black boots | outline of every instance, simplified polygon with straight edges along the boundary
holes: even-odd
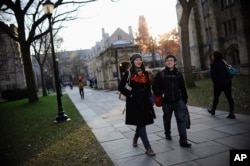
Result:
[[[236,119],[236,117],[234,113],[235,112],[230,110],[230,112],[228,116],[227,117],[227,118],[232,119]],[[213,117],[215,114],[215,110],[209,109],[207,110],[209,114],[210,113]]]
[[[210,113],[213,117],[215,114],[215,110],[211,110],[209,109],[207,110],[209,114]]]
[[[166,139],[168,140],[172,140],[172,138],[170,134],[168,134],[170,135],[166,134]]]
[[[187,142],[180,142],[180,146],[187,148],[190,148],[191,146],[191,144]]]
[[[230,112],[228,116],[227,117],[227,118],[232,119],[236,119],[235,114],[232,112]]]

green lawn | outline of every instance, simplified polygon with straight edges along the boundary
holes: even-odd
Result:
[[[0,153],[1,163],[5,163],[5,165],[32,165],[36,166],[53,165],[82,165],[105,166],[114,165],[98,142],[89,128],[66,94],[62,98],[64,112],[72,119],[70,121],[56,124],[54,121],[57,114],[56,96],[54,95],[44,97],[40,97],[38,102],[34,104],[28,104],[26,99],[12,102],[2,103],[0,105],[0,126],[1,132],[0,143],[1,151]]]
[[[235,101],[235,113],[245,114],[250,115],[250,96],[249,98],[250,90],[250,77],[248,76],[244,76],[236,75],[232,80],[232,89],[233,97]],[[211,107],[213,99],[213,85],[211,79],[208,78],[203,80],[197,81],[195,82],[196,86],[195,88],[189,88],[188,91],[189,98],[188,103],[188,105],[204,107],[205,108]],[[224,111],[228,111],[229,110],[228,103],[225,97],[224,93],[222,93],[220,97],[219,103],[217,109],[218,110]]]

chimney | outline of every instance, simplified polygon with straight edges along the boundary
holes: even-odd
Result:
[[[103,27],[102,30],[102,38],[105,38],[105,31]]]
[[[132,28],[130,25],[128,28],[129,32],[129,36],[133,39],[133,35]]]

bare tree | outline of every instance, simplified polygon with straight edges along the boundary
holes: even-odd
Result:
[[[50,36],[49,34],[45,34],[45,35],[38,39],[32,42],[31,47],[32,45],[32,51],[34,52],[34,56],[40,68],[41,83],[42,87],[43,96],[47,96],[47,90],[45,84],[44,71],[44,67],[46,62],[48,58],[47,58],[50,52],[51,54],[51,47]],[[56,35],[59,31],[62,28],[59,28],[54,31],[53,39],[56,41],[54,42],[56,47],[59,48],[63,40],[62,38],[58,38]],[[41,26],[38,27],[39,32],[42,33],[43,30],[41,29],[44,29],[44,25],[42,23]],[[48,61],[47,64],[49,63]],[[50,64],[49,67],[51,66]],[[51,60],[50,58],[49,60]]]
[[[81,76],[85,77],[87,75],[85,75],[87,71],[87,68],[86,63],[81,57],[81,56],[76,53],[72,53],[70,56],[71,70],[74,76],[74,78],[78,78],[76,77]]]
[[[49,33],[49,27],[40,34],[37,30],[40,24],[44,22],[48,17],[44,14],[40,14],[44,12],[42,4],[46,1],[44,0],[28,0],[24,1],[18,0],[1,0],[0,5],[1,18],[0,24],[0,28],[4,30],[11,38],[19,42],[23,60],[27,86],[29,97],[28,95],[28,99],[29,103],[33,103],[39,100],[36,91],[35,79],[32,66],[30,48],[32,42],[40,38],[45,34]],[[56,28],[54,25],[61,22],[75,20],[76,18],[77,10],[85,4],[87,3],[97,1],[95,0],[57,0],[54,5],[55,11],[52,20],[53,27]],[[4,26],[4,21],[11,21],[17,25],[17,34],[13,34],[9,27]],[[7,18],[8,20],[4,19]]]
[[[50,48],[50,43],[49,45],[50,38],[48,34],[40,38],[40,39],[33,42],[32,43],[32,47],[34,52],[34,56],[37,61],[38,64],[40,68],[41,81],[42,87],[43,96],[47,96],[46,85],[45,87],[44,70],[44,66],[46,59],[48,55],[48,51]]]
[[[182,7],[182,13],[179,25],[181,28],[181,41],[182,49],[183,61],[184,65],[185,79],[187,87],[193,87],[195,86],[194,79],[192,71],[191,57],[190,52],[189,32],[189,28],[188,27],[189,23],[189,19],[192,8],[196,5],[195,2],[195,0],[179,0],[180,3]]]

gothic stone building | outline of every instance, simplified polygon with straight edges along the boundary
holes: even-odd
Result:
[[[19,44],[8,36],[1,28],[0,31],[0,96],[2,91],[7,90],[18,89],[16,88],[22,89],[26,87],[25,77],[24,73]],[[16,27],[14,25],[10,25],[13,33],[17,33]]]
[[[210,56],[213,50],[217,50],[221,52],[228,63],[238,68],[239,72],[242,74],[249,74],[250,48],[250,37],[249,10],[248,12],[249,1],[241,0],[198,0],[197,3],[197,7],[194,7],[191,13],[189,23],[189,35],[190,39],[191,59],[192,65],[197,69],[205,70],[210,68]],[[179,20],[181,15],[182,10],[181,5],[177,2],[177,14]]]
[[[119,28],[110,36],[102,30],[102,40],[96,44],[96,45],[92,50],[92,55],[89,59],[88,64],[88,70],[90,77],[97,79],[97,87],[101,89],[117,89],[119,81],[121,78],[123,73],[128,69],[130,65],[130,61],[129,59],[132,53],[139,51],[138,45],[134,44],[134,40],[131,27],[129,27],[129,33],[124,32],[123,30]]]

